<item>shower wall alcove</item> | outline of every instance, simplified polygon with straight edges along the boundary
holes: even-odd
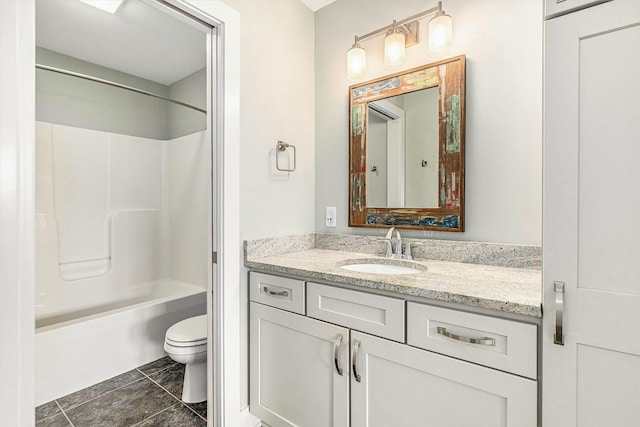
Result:
[[[206,291],[211,275],[211,142],[207,123],[206,34],[194,29],[201,60],[198,66],[179,78],[158,82],[54,50],[47,40],[38,20],[38,41],[43,40],[36,49],[36,62],[45,66],[36,70],[36,335],[35,348],[36,406],[58,398],[164,356],[163,344],[165,331],[176,321],[207,312]],[[159,94],[153,97],[68,74],[49,71],[49,66]],[[158,10],[140,2],[127,1],[128,13],[141,12],[149,21]],[[54,12],[45,1],[38,5],[42,16]],[[191,109],[161,98],[178,100],[196,107]]]

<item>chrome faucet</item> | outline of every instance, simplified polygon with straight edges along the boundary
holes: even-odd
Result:
[[[405,259],[410,260],[412,259],[411,246],[411,242],[407,242],[404,247],[404,251],[403,252],[402,238],[399,230],[395,227],[391,227],[386,234],[385,241],[387,244],[386,258]],[[394,232],[395,232],[396,238],[395,250],[394,250],[392,242]]]
[[[388,243],[386,257],[393,258],[403,258],[402,243],[402,238],[400,232],[397,228],[391,227],[388,231],[386,235],[385,239]],[[395,230],[396,238],[395,252],[393,251],[392,246],[392,238]]]

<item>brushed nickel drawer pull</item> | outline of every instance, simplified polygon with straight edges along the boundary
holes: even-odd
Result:
[[[282,297],[288,297],[289,295],[288,291],[287,290],[279,291],[274,291],[270,290],[266,285],[265,287],[264,285],[263,290],[266,294],[273,296]]]
[[[451,339],[467,343],[480,345],[491,346],[495,346],[496,342],[494,338],[487,337],[479,338],[474,338],[457,335],[449,332],[443,327],[437,327],[437,333]]]
[[[334,343],[334,361],[337,373],[341,376],[343,376],[343,370],[339,365],[339,355],[340,347],[342,343],[343,339],[343,335],[339,334],[335,342]]]
[[[360,341],[356,340],[354,340],[353,351],[352,362],[352,366],[354,377],[355,378],[357,382],[361,382],[361,376],[357,371],[357,361],[360,344]]]
[[[556,281],[554,282],[555,300],[555,321],[556,321],[554,337],[554,344],[560,345],[564,345],[563,322],[564,291],[565,283]]]

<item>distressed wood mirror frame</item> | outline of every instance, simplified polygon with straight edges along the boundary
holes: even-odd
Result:
[[[463,55],[356,85],[350,86],[350,110],[349,127],[350,131],[349,214],[349,227],[374,227],[385,228],[392,226],[400,228],[457,232],[464,231],[464,162],[465,138],[465,56]],[[438,132],[439,136],[438,207],[429,208],[391,207],[384,208],[367,206],[366,194],[367,176],[367,149],[368,103],[377,100],[437,86],[439,90]]]

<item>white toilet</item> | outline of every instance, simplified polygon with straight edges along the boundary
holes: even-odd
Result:
[[[195,403],[205,401],[207,397],[207,315],[202,315],[183,320],[175,324],[168,329],[165,336],[164,349],[168,356],[175,361],[186,365],[183,385],[182,400],[186,403]]]

